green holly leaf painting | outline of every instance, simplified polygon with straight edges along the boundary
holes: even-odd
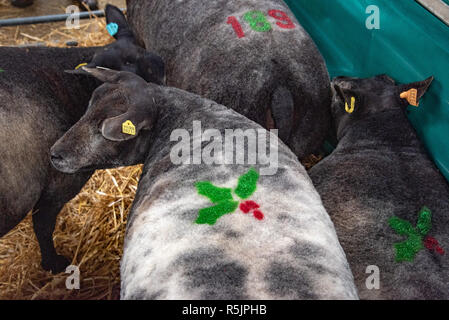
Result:
[[[424,207],[419,214],[416,228],[411,225],[411,223],[405,220],[395,217],[390,218],[388,222],[391,228],[396,231],[400,235],[408,236],[407,240],[399,243],[395,243],[394,246],[396,250],[396,261],[399,262],[408,261],[412,262],[419,251],[424,248],[423,239],[431,229],[431,212],[428,208]]]
[[[195,185],[197,189],[199,194],[208,197],[211,202],[214,203],[218,203],[221,201],[227,200],[231,200],[233,199],[232,195],[231,190],[230,188],[222,188],[214,186],[213,184],[208,181],[204,181],[206,182],[199,182]]]
[[[403,242],[399,243],[395,243],[394,246],[396,250],[396,261],[399,262],[407,261],[412,262],[414,259],[417,253],[422,249],[423,249],[422,239],[419,235],[413,234],[411,234],[407,240]]]
[[[431,217],[432,217],[430,209],[429,210],[426,206],[420,211],[417,224],[417,228],[420,233],[423,237],[427,235],[430,230],[432,226],[431,221]]]
[[[250,197],[256,190],[257,186],[257,183],[259,176],[258,172],[252,168],[249,172],[241,176],[238,181],[238,185],[234,192],[242,199],[246,199]]]
[[[389,223],[390,227],[394,229],[399,235],[409,235],[414,233],[414,228],[411,224],[411,223],[405,220],[401,219],[397,217],[394,217],[390,218]]]
[[[205,224],[214,225],[219,218],[224,215],[234,212],[238,206],[238,202],[230,200],[226,200],[219,203],[215,206],[202,209],[199,211],[199,215],[196,221],[197,224]]]
[[[226,214],[232,213],[237,209],[239,202],[234,200],[232,193],[232,189],[218,187],[207,181],[195,183],[195,185],[199,194],[207,197],[212,203],[217,205],[199,210],[198,220],[194,221],[198,224],[205,224],[214,225],[219,218]],[[246,199],[252,195],[256,191],[259,175],[256,170],[250,169],[247,173],[239,177],[237,187],[234,191],[241,199]]]

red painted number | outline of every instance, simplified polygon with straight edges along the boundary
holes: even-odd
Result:
[[[227,21],[227,24],[231,24],[235,32],[239,39],[240,38],[241,38],[245,36],[245,35],[241,26],[241,25],[238,20],[234,16],[230,16]]]
[[[293,22],[286,13],[280,10],[269,10],[268,13],[270,16],[276,19],[287,23],[277,22],[276,24],[280,27],[286,29],[293,29],[295,28],[295,24]]]
[[[267,31],[271,30],[271,25],[266,19],[264,14],[259,11],[250,11],[245,14],[244,18],[250,25],[253,30],[258,31]],[[278,27],[285,29],[294,29],[296,26],[290,18],[284,11],[278,10],[269,10],[268,15],[279,21],[275,23]],[[238,38],[242,38],[245,37],[245,34],[240,23],[235,16],[229,16],[226,24],[231,24]],[[261,26],[259,26],[258,23],[265,23]],[[253,16],[257,13],[257,17]],[[254,20],[257,18],[259,20]]]

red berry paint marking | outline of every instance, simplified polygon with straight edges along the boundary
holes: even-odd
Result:
[[[247,17],[244,19],[254,31],[263,32],[271,30],[271,25],[262,11],[249,11],[243,16]],[[284,11],[278,10],[269,10],[267,15],[279,21],[275,23],[279,27],[283,29],[295,29],[296,26],[289,16]],[[238,20],[235,16],[229,16],[227,20],[227,24],[230,24],[233,28],[238,38],[242,38],[246,36],[245,35],[242,26]],[[254,16],[250,14],[256,15]],[[261,22],[263,25],[261,26]]]
[[[444,250],[439,246],[439,242],[434,238],[430,236],[427,236],[424,240],[424,245],[428,250],[432,251],[434,250],[441,255],[444,255]]]
[[[258,210],[260,207],[256,202],[252,201],[246,201],[242,203],[241,203],[239,207],[242,212],[246,214],[248,214],[251,210],[255,210],[253,211],[253,215],[256,219],[260,220],[263,220],[264,218],[264,214],[259,210]]]
[[[261,207],[255,202],[253,201],[246,201],[246,203],[250,209],[257,209]]]
[[[242,203],[241,202],[240,207],[241,211],[245,213],[246,214],[250,212],[251,210],[260,208],[260,207],[256,202],[252,201],[246,201]]]
[[[259,210],[254,210],[253,214],[255,218],[259,220],[263,220],[264,218],[264,217],[263,213]]]
[[[434,238],[429,236],[425,238],[424,243],[425,247],[430,250],[434,250],[434,248],[438,245],[438,241]]]
[[[240,210],[244,213],[246,214],[250,212],[250,208],[246,205],[246,202],[242,203],[240,205]]]

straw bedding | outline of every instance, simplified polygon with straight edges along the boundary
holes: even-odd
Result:
[[[119,267],[127,215],[134,197],[142,167],[136,166],[110,170],[97,171],[78,195],[64,207],[58,218],[54,236],[57,251],[72,260],[72,264],[80,267],[81,281],[79,290],[66,290],[65,282],[68,275],[64,273],[53,275],[40,267],[40,251],[32,227],[30,213],[27,218],[0,240],[0,299],[119,299],[120,285]],[[40,44],[63,47],[68,40],[77,40],[80,46],[88,46],[105,45],[113,40],[105,30],[105,20],[94,17],[90,20],[81,20],[81,30],[67,30],[63,23],[4,28],[0,29],[0,45],[9,45]],[[10,18],[18,10],[9,6],[9,0],[0,0],[0,18]],[[309,168],[321,159],[312,156],[305,164]],[[124,1],[118,0],[114,4],[123,5]],[[101,5],[106,1],[100,1]]]

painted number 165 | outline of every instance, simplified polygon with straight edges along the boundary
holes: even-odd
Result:
[[[259,11],[248,11],[242,18],[250,25],[251,29],[255,31],[262,32],[271,31],[272,27],[266,16],[263,12]],[[286,13],[280,10],[269,10],[268,15],[280,21],[275,24],[283,29],[294,29],[296,26],[290,18]],[[240,23],[235,16],[229,16],[226,24],[231,24],[238,38],[241,38],[245,36],[242,27]]]

